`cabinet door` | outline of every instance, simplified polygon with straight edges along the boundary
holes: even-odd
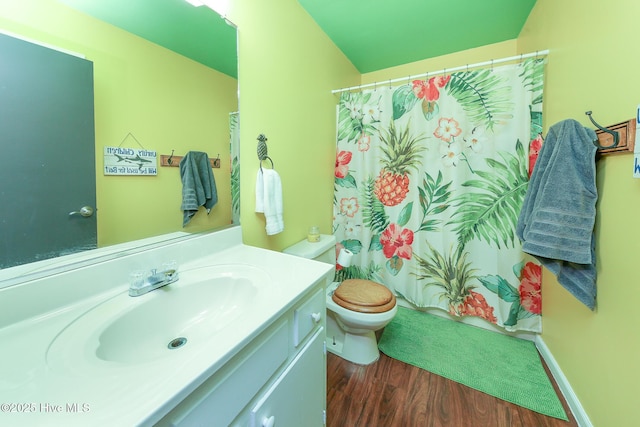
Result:
[[[214,374],[180,404],[165,416],[156,426],[202,427],[207,426],[215,427],[228,425],[249,403],[264,385],[287,360],[289,343],[289,324],[285,321],[278,323],[247,346],[226,365]],[[244,414],[231,425],[247,425]]]
[[[251,410],[251,426],[256,427],[303,427],[324,426],[324,413],[326,406],[326,356],[324,352],[324,329],[320,328],[289,366]]]

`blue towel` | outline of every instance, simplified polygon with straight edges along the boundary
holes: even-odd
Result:
[[[200,206],[204,206],[208,214],[218,200],[216,185],[208,155],[202,152],[189,151],[181,160],[179,165],[181,178],[183,186],[182,191],[182,199],[181,210],[183,210],[183,227],[187,225],[191,219],[197,212]]]
[[[564,120],[551,127],[536,162],[518,221],[516,232],[523,245],[523,251],[535,256],[543,265],[557,276],[558,282],[589,308],[594,310],[596,297],[596,279],[594,229],[597,197],[595,162],[596,147],[593,143],[597,138],[594,131],[584,127],[574,120]]]

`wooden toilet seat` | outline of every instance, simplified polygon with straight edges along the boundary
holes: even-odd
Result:
[[[337,287],[332,296],[332,300],[337,304],[345,308],[356,312],[369,313],[383,313],[392,309],[396,304],[396,298],[390,290],[381,284],[369,280],[359,279],[347,279]]]

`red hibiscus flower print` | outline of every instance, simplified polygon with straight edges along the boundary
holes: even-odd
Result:
[[[380,242],[383,247],[383,252],[386,258],[391,258],[395,256],[409,260],[412,255],[412,245],[414,237],[414,232],[408,229],[403,229],[393,222],[385,229],[380,238]]]
[[[342,179],[347,176],[349,170],[348,165],[352,158],[352,153],[348,151],[341,151],[337,153],[335,165],[335,177]]]
[[[438,76],[430,78],[428,81],[420,80],[414,80],[412,83],[413,87],[413,91],[416,97],[420,99],[425,99],[426,101],[433,102],[439,100],[440,92],[438,88],[442,88],[447,84],[450,79],[450,75],[445,76]]]
[[[531,177],[534,167],[540,151],[542,147],[543,141],[542,135],[538,134],[538,135],[535,139],[531,141],[529,148],[529,171],[528,169],[529,178]]]
[[[521,276],[521,280],[519,290],[521,306],[526,310],[531,313],[540,315],[542,302],[541,293],[541,283],[542,279],[541,274],[542,270],[541,266],[531,262],[527,262],[522,271]]]

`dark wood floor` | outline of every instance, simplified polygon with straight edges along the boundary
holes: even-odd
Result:
[[[563,403],[569,422],[539,414],[423,370],[390,358],[383,354],[376,363],[366,366],[352,364],[328,352],[327,359],[327,427],[404,427],[423,426],[438,427],[442,426],[465,427],[574,427],[578,426],[555,383],[556,390]]]

